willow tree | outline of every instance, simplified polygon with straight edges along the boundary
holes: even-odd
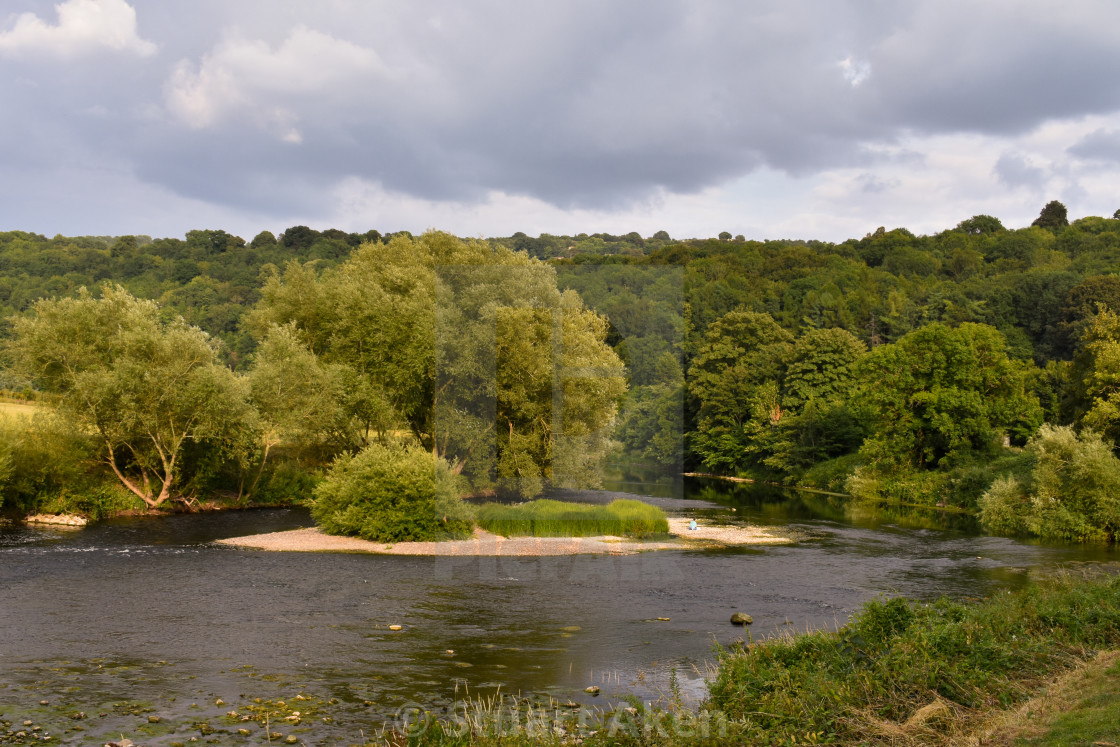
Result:
[[[184,450],[193,443],[227,452],[244,443],[245,429],[254,423],[254,414],[248,404],[246,384],[218,362],[215,346],[205,332],[179,319],[163,320],[156,302],[136,299],[120,286],[106,286],[98,299],[83,288],[76,298],[38,301],[26,316],[13,319],[13,337],[7,348],[14,365],[41,390],[57,395],[59,412],[81,430],[96,437],[102,458],[125,487],[153,508],[176,496],[183,474]]]
[[[559,292],[552,266],[483,241],[465,241],[441,232],[429,232],[417,238],[401,235],[385,243],[365,243],[342,264],[320,272],[314,266],[292,263],[266,280],[261,301],[250,317],[250,325],[261,338],[285,324],[323,365],[348,371],[348,387],[340,400],[353,437],[346,450],[357,451],[372,443],[383,443],[406,433],[482,488],[496,482],[529,494],[538,492],[543,482],[595,483],[598,465],[610,445],[608,433],[625,387],[623,364],[606,343],[607,322],[584,306],[576,294]]]

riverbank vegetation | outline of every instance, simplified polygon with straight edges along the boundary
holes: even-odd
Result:
[[[1064,206],[1051,202],[1029,228],[1006,228],[997,218],[978,214],[932,236],[882,228],[848,241],[713,239],[674,240],[667,235],[515,236],[468,242],[436,231],[419,237],[291,227],[278,237],[265,231],[248,242],[220,231],[190,231],[184,240],[140,237],[46,237],[19,232],[0,233],[0,310],[7,312],[4,390],[32,393],[57,411],[88,444],[77,469],[121,485],[145,505],[222,496],[236,502],[306,499],[334,460],[395,440],[421,446],[447,462],[467,490],[537,495],[546,485],[594,485],[603,460],[613,452],[674,472],[683,468],[848,493],[856,498],[981,512],[990,531],[1101,541],[1113,541],[1117,528],[1094,513],[1089,531],[1047,526],[1057,513],[1018,523],[997,520],[996,496],[1026,504],[1043,486],[1038,448],[1029,446],[1044,424],[1115,450],[1120,435],[1116,362],[1120,351],[1120,216],[1068,219]],[[9,492],[5,506],[20,511],[53,498],[56,486]]]
[[[477,512],[477,523],[485,530],[505,536],[566,537],[611,536],[646,537],[669,532],[668,520],[661,509],[641,501],[621,499],[612,501],[606,505],[579,504],[543,499],[539,499],[524,504],[512,505],[490,503],[479,506]]]
[[[291,498],[306,500],[317,482],[314,516],[329,530],[389,541],[426,538],[436,531],[458,535],[470,527],[457,493],[497,490],[532,497],[546,485],[595,486],[603,458],[612,447],[611,428],[625,384],[623,363],[606,342],[607,320],[583,305],[577,294],[559,290],[552,267],[504,248],[432,232],[414,240],[407,235],[361,245],[339,264],[323,269],[291,261],[283,271],[273,267],[244,323],[258,344],[241,372],[221,363],[223,347],[216,337],[114,283],[60,298],[39,300],[11,321],[7,377],[29,383],[50,400],[46,410],[82,443],[83,455],[55,455],[122,486],[150,508],[217,492],[236,504]],[[51,485],[14,509],[50,501]],[[377,482],[405,491],[394,499]]]

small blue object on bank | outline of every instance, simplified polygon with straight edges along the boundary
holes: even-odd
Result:
[[[697,524],[695,520],[691,520],[689,524],[689,530],[696,530],[697,528]]]

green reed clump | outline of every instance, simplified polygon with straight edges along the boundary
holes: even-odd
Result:
[[[846,742],[881,735],[882,723],[904,724],[917,709],[939,698],[955,716],[921,726],[928,729],[945,728],[970,714],[1003,707],[1028,699],[1043,679],[1052,676],[1099,648],[1120,646],[1120,577],[1080,582],[1064,576],[1015,592],[1000,592],[984,602],[971,604],[943,599],[928,604],[900,599],[872,601],[840,631],[811,633],[721,652],[718,675],[710,685],[711,707],[724,712],[748,734],[766,743],[783,741],[807,732]]]
[[[668,523],[664,512],[657,507],[635,500],[619,499],[605,505],[569,503],[545,499],[539,499],[524,504],[508,505],[489,503],[478,507],[477,524],[488,531],[505,536],[571,537],[608,535],[640,537],[668,533]]]

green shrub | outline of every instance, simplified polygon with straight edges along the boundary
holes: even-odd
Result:
[[[981,522],[988,531],[1007,534],[1031,534],[1042,538],[1079,541],[1110,541],[1120,536],[1120,461],[1100,436],[1090,431],[1077,435],[1071,428],[1044,425],[1026,447],[1025,452],[1031,463],[1030,471],[1022,476],[1007,475],[996,481],[980,500]]]
[[[315,489],[311,516],[326,533],[352,535],[376,542],[423,541],[467,535],[472,527],[470,506],[458,497],[458,481],[447,463],[419,446],[371,445],[354,456],[344,455],[334,462],[325,478]]]
[[[507,536],[565,537],[612,535],[617,536],[644,536],[668,532],[668,521],[663,511],[657,507],[635,500],[616,500],[605,506],[562,502],[553,500],[541,499],[518,505],[485,504],[478,509],[478,524],[488,531]]]
[[[848,478],[864,461],[861,455],[854,453],[827,460],[814,465],[807,470],[801,477],[799,481],[802,486],[832,491],[843,491]]]
[[[88,436],[76,431],[49,411],[27,418],[0,419],[0,505],[7,511],[25,514],[37,512],[45,501],[65,495],[89,497],[101,488],[104,473],[96,467],[93,447]],[[100,512],[80,512],[95,517]]]
[[[1009,474],[1024,474],[1029,471],[1031,461],[1028,456],[1006,452],[1001,456],[985,461],[967,462],[948,469],[920,470],[912,468],[859,466],[843,484],[846,491],[859,500],[926,506],[950,507],[973,511],[977,508],[981,497],[993,484],[999,476]]]
[[[279,459],[267,469],[251,498],[253,502],[259,505],[292,505],[309,504],[313,499],[315,488],[322,479],[293,460],[287,459]]]
[[[933,506],[944,501],[949,492],[950,480],[948,473],[939,471],[911,470],[888,472],[878,471],[868,465],[856,469],[845,483],[846,491],[856,498],[861,500]]]
[[[1008,474],[1021,475],[1030,471],[1031,459],[1025,454],[1009,454],[1000,458],[958,467],[949,472],[949,492],[946,498],[946,503],[971,510],[978,508],[980,498],[994,483],[997,478]]]
[[[107,477],[98,484],[87,486],[78,491],[63,490],[53,495],[43,497],[37,510],[44,513],[55,514],[76,514],[94,520],[112,517],[131,510],[142,511],[146,509],[146,504],[138,497],[118,482]]]

